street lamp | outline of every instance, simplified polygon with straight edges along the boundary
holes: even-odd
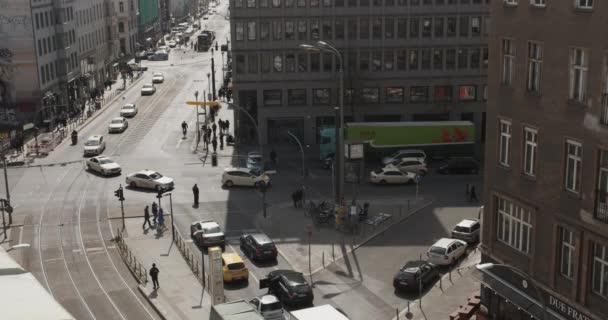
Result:
[[[209,73],[207,73],[208,83],[209,88],[208,92],[211,92],[211,84],[210,80],[211,82],[210,78],[211,74]]]
[[[545,299],[541,293],[539,288],[536,282],[525,273],[521,270],[517,268],[510,265],[495,263],[482,263],[476,265],[476,268],[481,271],[486,271],[492,269],[496,267],[502,267],[510,270],[516,273],[522,277],[530,281],[536,292],[536,294],[541,301],[543,310],[543,320],[548,320],[547,313],[547,307]]]
[[[194,94],[195,95],[196,109],[196,128],[197,136],[196,134],[197,140],[197,148],[200,142],[200,133],[199,114],[198,97],[199,93],[197,89]]]
[[[340,204],[343,197],[344,187],[344,154],[345,156],[344,147],[344,114],[343,93],[344,67],[342,54],[334,47],[323,41],[317,41],[317,44],[300,44],[300,48],[306,51],[319,52],[326,52],[331,53],[338,58],[340,70],[339,87],[339,121],[336,121],[336,130],[337,134],[335,159],[334,163],[338,164],[337,174],[336,203]]]

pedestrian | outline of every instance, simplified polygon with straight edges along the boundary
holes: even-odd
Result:
[[[157,202],[153,202],[152,206],[153,220],[155,226],[157,223],[158,211],[158,207],[156,203]]]
[[[164,213],[162,208],[159,208],[158,217],[157,232],[161,233],[164,228]]]
[[[157,268],[155,262],[154,264],[153,262],[152,267],[149,272],[150,275],[153,283],[153,288],[155,289],[159,288],[159,284],[158,279],[159,269]]]
[[[291,195],[293,203],[294,208],[298,208],[298,200],[297,191],[294,191]]]
[[[220,131],[220,133],[223,132],[223,128],[224,124],[222,120],[218,118],[218,127]]]
[[[150,222],[149,206],[147,204],[144,210],[144,222],[142,226],[142,227],[145,231],[146,222],[151,230],[153,228]]]
[[[270,157],[273,164],[276,165],[277,163],[277,155],[274,149],[272,149],[270,153]]]
[[[194,198],[194,206],[198,206],[199,200],[199,190],[196,183],[193,187],[192,189]]]
[[[303,201],[303,191],[300,189],[299,188],[296,192],[296,207],[298,208],[302,208],[303,206],[302,199]]]
[[[306,190],[305,186],[303,184],[301,187],[301,205],[302,203],[301,208],[305,202]]]
[[[469,198],[469,196],[470,184],[468,183],[467,182],[466,187],[465,193],[467,198]]]
[[[215,153],[217,149],[217,145],[218,143],[216,138],[214,136],[214,139],[212,141],[213,152]]]
[[[229,131],[229,129],[230,123],[228,119],[224,121],[224,124],[226,133],[230,132]]]
[[[212,129],[214,136],[216,135],[217,127],[218,126],[214,123],[213,122]]]
[[[220,132],[219,139],[220,146],[220,150],[223,150],[224,145],[223,140],[224,134]]]
[[[473,201],[477,202],[478,200],[477,196],[476,195],[475,185],[471,185],[469,192],[470,196],[470,202],[474,202]]]

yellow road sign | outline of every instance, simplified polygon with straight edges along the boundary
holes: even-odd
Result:
[[[186,104],[189,105],[207,106],[219,106],[219,103],[215,101],[204,102],[200,101],[187,101]]]

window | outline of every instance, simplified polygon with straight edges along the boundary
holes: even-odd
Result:
[[[236,22],[235,25],[236,39],[237,41],[241,41],[244,40],[244,27],[242,22]]]
[[[258,63],[257,54],[249,54],[248,57],[248,72],[251,74],[257,74],[258,72]]]
[[[530,4],[533,6],[538,7],[545,7],[546,3],[545,4],[545,0],[530,0]]]
[[[381,40],[382,38],[382,19],[380,18],[376,18],[372,20],[372,38],[375,40]]]
[[[308,71],[307,54],[305,53],[298,53],[297,58],[297,72],[306,72]]]
[[[582,158],[582,145],[576,141],[568,140],[566,142],[566,152],[565,185],[566,190],[577,193],[580,191],[581,170]]]
[[[455,69],[456,65],[456,49],[446,49],[445,56],[446,56],[446,60],[445,63],[446,69],[451,70]]]
[[[246,5],[247,3],[247,8],[255,8],[256,6],[256,1],[254,0],[247,0]]]
[[[431,49],[424,48],[426,49],[421,49],[421,68],[422,70],[426,70],[430,69],[431,65]]]
[[[584,102],[586,98],[587,74],[587,63],[588,59],[586,50],[581,48],[574,48],[570,50],[570,99],[580,102]]]
[[[408,66],[409,70],[418,70],[419,68],[419,64],[418,49],[410,49],[409,52],[408,62]]]
[[[484,47],[482,50],[482,65],[483,69],[487,69],[488,68],[489,56],[489,52],[487,47]]]
[[[347,20],[347,35],[349,40],[356,40],[357,38],[357,20],[355,19],[351,19]]]
[[[285,6],[286,8],[290,8],[294,7],[294,0],[285,0]]]
[[[510,165],[510,159],[511,137],[511,122],[506,120],[500,120],[499,128],[500,128],[499,154],[499,163],[504,166],[509,167]]]
[[[121,1],[119,3],[119,12],[122,12],[120,13],[124,12],[124,3],[125,2]]]
[[[467,16],[460,16],[459,19],[460,24],[459,29],[461,38],[462,37],[468,37],[469,25],[469,17]]]
[[[285,40],[295,40],[295,26],[294,21],[285,21]]]
[[[312,92],[312,101],[313,105],[329,105],[330,103],[330,89],[328,88],[323,88],[321,89],[313,89]]]
[[[470,68],[473,69],[478,69],[480,68],[481,60],[480,62],[481,54],[481,49],[477,48],[475,48],[470,50]]]
[[[332,21],[330,20],[324,20],[322,23],[322,27],[323,39],[326,40],[331,40],[333,39],[332,28]]]
[[[344,20],[342,19],[336,19],[334,22],[335,35],[335,39],[338,40],[344,40],[345,36],[344,29]]]
[[[310,22],[311,40],[319,40],[320,38],[320,28],[319,21],[317,20],[311,20]]]
[[[359,55],[359,70],[362,71],[369,71],[369,52],[365,51],[361,51]]]
[[[517,0],[504,0],[504,4],[511,6],[516,6],[517,4]]]
[[[528,42],[528,58],[529,60],[528,65],[527,90],[533,92],[540,92],[540,80],[542,61],[542,45],[538,43],[532,42]]]
[[[457,30],[457,18],[455,17],[448,17],[447,20],[447,37],[452,37],[456,36]]]
[[[387,16],[384,21],[384,31],[385,39],[393,39],[394,37],[394,28],[395,20],[392,18],[388,18]]]
[[[592,9],[593,7],[593,0],[575,0],[575,4],[576,8],[585,9]]]
[[[405,49],[401,49],[396,51],[396,66],[397,70],[401,71],[406,70],[407,66],[407,53]]]
[[[320,70],[320,53],[311,53],[310,56],[310,64],[311,72],[319,72]]]
[[[43,52],[42,43],[41,39],[38,39],[38,55],[41,56],[42,56]]]
[[[344,0],[335,0],[334,5],[336,7],[344,7]]]
[[[369,39],[370,33],[370,24],[369,19],[365,18],[361,18],[360,21],[360,39]]]
[[[405,39],[407,36],[407,19],[401,19],[401,18],[397,20],[397,37],[400,39]]]
[[[319,0],[310,0],[310,7],[319,7]]]
[[[307,104],[306,93],[306,89],[288,89],[288,104],[291,105],[305,105]]]
[[[283,70],[283,61],[282,54],[280,53],[277,53],[273,54],[273,72],[282,72]]]
[[[267,8],[269,5],[269,0],[261,0],[259,1],[260,7],[265,8]],[[235,0],[236,2],[241,1],[243,0]],[[240,6],[235,6],[238,7]]]
[[[420,19],[416,17],[412,17],[411,19],[410,17],[410,24],[409,28],[410,34],[410,38],[417,38],[419,37],[420,29]]]
[[[524,127],[524,141],[525,145],[524,154],[524,174],[533,177],[535,176],[535,167],[537,151],[537,130],[529,127]]]
[[[269,39],[270,31],[270,23],[267,21],[260,21],[260,40],[267,40]]]
[[[40,29],[40,17],[39,13],[36,13],[35,15],[36,29]]]
[[[297,3],[297,7],[306,7],[306,0],[297,0],[296,5]]]
[[[457,53],[458,65],[458,69],[467,69],[468,67],[468,49],[458,49]]]
[[[575,249],[574,236],[572,231],[562,227],[560,227],[561,231],[560,238],[561,236],[560,269],[561,274],[570,279],[572,279],[574,270],[574,253]]]
[[[468,85],[463,85],[459,87],[459,95],[458,97],[460,101],[472,101],[476,100],[476,86]]]
[[[282,101],[282,91],[280,90],[264,90],[263,93],[263,97],[264,105],[268,106],[281,105]]]
[[[348,0],[348,7],[357,7],[357,0]]]
[[[599,295],[604,297],[608,297],[608,250],[606,246],[594,242],[593,247],[593,278],[592,280],[593,284],[592,288],[593,292]]]
[[[433,69],[436,70],[442,70],[443,68],[443,50],[441,49],[433,49]]]
[[[530,245],[532,224],[530,223],[531,213],[527,210],[506,199],[498,197],[498,204],[497,231],[497,239],[515,249],[524,253],[528,253]]]
[[[428,86],[412,86],[410,89],[410,101],[413,102],[424,102],[428,101]]]
[[[307,25],[306,20],[298,20],[297,23],[298,40],[307,40]]]
[[[382,52],[380,51],[373,51],[372,54],[372,65],[371,63],[372,71],[378,72],[376,71],[382,71]]]
[[[386,50],[384,53],[384,70],[387,71],[393,71],[394,67],[394,52],[391,50]]]
[[[272,55],[268,53],[262,53],[261,56],[261,72],[264,73],[269,73],[271,69],[271,63]]]
[[[435,17],[434,22],[434,37],[438,38],[444,36],[444,18],[442,17]]]
[[[444,102],[451,101],[452,99],[452,86],[448,85],[445,85],[441,86],[435,86],[434,89],[434,100],[438,102]]]
[[[254,21],[251,21],[247,22],[247,39],[250,40],[256,40],[256,33],[257,35],[256,28],[256,22]]]
[[[385,102],[388,103],[403,103],[404,101],[404,89],[400,87],[387,87],[389,88],[385,88]]]
[[[276,8],[281,7],[281,0],[272,0],[272,7]]]
[[[236,55],[236,73],[239,74],[245,73],[245,57],[246,56],[238,54],[240,55]]]
[[[323,7],[331,7],[332,5],[332,0],[324,0],[322,1]]]
[[[472,17],[471,20],[471,35],[474,36],[480,36],[481,34],[481,17]]]
[[[118,32],[123,33],[125,31],[124,28],[124,24],[123,22],[119,22],[118,25]]]
[[[422,37],[427,38],[431,37],[432,31],[432,19],[431,17],[427,17],[422,19]]]
[[[282,34],[283,36],[282,29],[282,21],[278,20],[280,21],[274,21],[272,22],[273,34],[273,40],[282,40]]]
[[[322,65],[322,71],[325,72],[332,72],[333,60],[333,54],[331,53],[324,52],[322,55],[322,60],[323,58]]]
[[[379,101],[379,88],[363,88],[361,92],[361,98],[364,104],[365,103],[378,103]]]
[[[502,40],[502,65],[503,63],[502,70],[502,83],[506,85],[511,85],[513,77],[513,69],[515,57],[515,49],[511,39],[506,39],[506,38]]]

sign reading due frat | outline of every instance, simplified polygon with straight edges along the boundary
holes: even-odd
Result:
[[[592,318],[576,309],[572,306],[566,303],[553,295],[549,294],[548,304],[550,308],[568,319],[577,320],[592,320]]]

